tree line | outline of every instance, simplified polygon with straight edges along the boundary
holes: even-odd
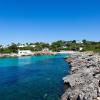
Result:
[[[20,44],[22,43],[16,43],[18,44],[12,43],[13,44],[6,46],[8,47],[3,47],[3,45],[0,45],[0,53],[17,53],[18,49],[23,50],[39,51],[40,51],[45,48],[47,48],[53,51],[69,50],[78,51],[79,51],[80,46],[82,49],[83,47],[82,51],[89,51],[100,52],[100,42],[92,41],[88,41],[84,39],[85,40],[80,41],[82,42],[77,42],[76,40],[68,41],[60,40],[50,43],[52,44],[42,42],[30,43]],[[23,47],[18,47],[21,45],[26,45]],[[31,46],[34,45],[34,47]]]

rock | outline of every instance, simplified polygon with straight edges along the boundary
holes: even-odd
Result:
[[[67,86],[65,93],[62,95],[61,100],[67,100],[67,99],[69,100],[69,94],[70,96],[70,100],[83,100],[81,99],[86,100],[99,100],[100,94],[100,55],[96,54],[91,54],[91,55],[88,53],[79,53],[81,54],[77,53],[79,54],[74,54],[73,58],[71,58],[67,61],[69,61],[71,65],[71,74],[63,78],[65,84],[66,82]]]

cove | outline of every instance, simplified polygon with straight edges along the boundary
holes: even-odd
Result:
[[[70,70],[68,63],[64,61],[64,57],[68,54],[64,55],[66,54],[62,55],[50,56],[36,56],[28,57],[10,58],[0,58],[0,100],[60,100],[60,96],[62,95],[63,91],[64,84],[62,78],[67,74],[69,74],[69,70]]]

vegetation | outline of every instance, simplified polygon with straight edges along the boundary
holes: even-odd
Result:
[[[5,47],[2,45],[0,45],[0,53],[17,53],[18,49],[23,50],[40,51],[45,48],[48,48],[53,51],[69,50],[71,50],[78,51],[80,47],[83,48],[82,51],[89,51],[100,52],[100,42],[91,41],[83,40],[81,41],[83,42],[77,42],[76,40],[70,41],[66,41],[60,40],[55,42],[54,41],[51,45],[48,43],[41,42],[31,43],[27,43],[23,44],[19,43],[17,44],[13,43],[10,45],[6,47]],[[23,47],[20,47],[18,46],[23,45]]]

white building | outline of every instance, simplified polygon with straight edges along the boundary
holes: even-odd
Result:
[[[1,48],[8,48],[10,46],[8,45],[2,45]]]
[[[37,46],[35,45],[29,45],[34,48],[35,47]]]
[[[83,49],[83,47],[81,47],[80,46],[79,51],[82,51]]]
[[[25,45],[20,45],[16,47],[22,48],[27,46]]]
[[[33,55],[32,51],[28,50],[18,50],[18,56],[24,56]]]
[[[66,46],[62,46],[63,49],[66,49],[68,47]]]
[[[42,52],[49,52],[49,49],[48,48],[44,48],[43,50],[42,48]]]
[[[51,54],[53,52],[48,49],[50,48],[44,48],[43,50],[42,48],[42,53],[47,54]]]
[[[20,48],[27,47],[28,45],[24,44],[23,46],[23,44],[18,46]],[[31,47],[33,47],[34,49],[35,45],[29,45]]]
[[[76,43],[83,43],[82,40],[77,40]]]

